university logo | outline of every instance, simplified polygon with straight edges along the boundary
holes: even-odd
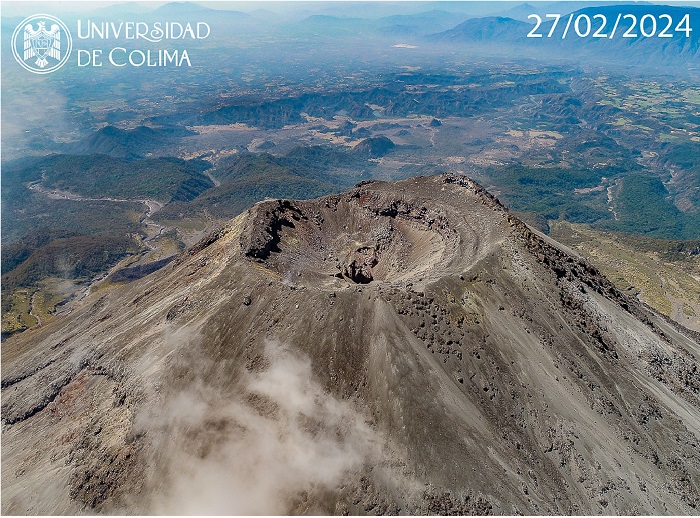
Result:
[[[12,50],[15,58],[20,65],[31,72],[39,74],[45,74],[56,71],[66,63],[70,55],[72,47],[72,39],[67,26],[59,19],[50,15],[38,14],[27,18],[20,23],[13,33],[12,42]]]

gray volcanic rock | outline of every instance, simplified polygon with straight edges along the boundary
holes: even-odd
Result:
[[[540,514],[697,514],[700,497],[700,389],[698,336],[665,321],[619,291],[593,267],[516,219],[478,185],[463,177],[441,176],[361,184],[350,192],[308,201],[266,201],[258,204],[160,270],[130,284],[91,295],[83,306],[43,327],[10,339],[2,346],[2,513],[125,513]]]

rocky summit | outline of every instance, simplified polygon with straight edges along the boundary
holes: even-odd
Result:
[[[700,338],[620,292],[589,263],[521,222],[485,190],[467,178],[443,175],[399,181],[362,183],[347,193],[308,201],[270,200],[259,203],[151,275],[92,295],[68,314],[7,340],[2,347],[2,514],[156,513],[177,514],[397,514],[698,514],[700,501]]]

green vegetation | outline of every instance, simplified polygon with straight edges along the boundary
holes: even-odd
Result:
[[[140,220],[144,211],[144,204],[135,202],[123,203],[99,201],[86,201],[52,200],[41,194],[29,193],[24,203],[5,202],[4,195],[2,208],[3,218],[2,238],[5,243],[20,243],[30,238],[34,233],[46,231],[58,235],[74,232],[81,235],[120,234],[124,235],[141,232]]]
[[[616,199],[616,209],[619,219],[615,221],[608,221],[601,225],[605,228],[636,234],[645,234],[651,237],[667,238],[696,239],[700,234],[700,219],[695,215],[682,212],[673,203],[666,188],[658,177],[646,175],[631,175],[621,180]]]
[[[4,290],[2,296],[2,337],[8,336],[14,333],[20,332],[34,326],[38,323],[37,319],[31,315],[30,301],[34,290],[22,289],[20,290]]]
[[[22,240],[4,245],[2,252],[2,272],[6,273],[14,269],[28,258],[34,250],[38,249],[56,239],[78,236],[75,232],[64,229],[40,229],[25,235]]]
[[[126,255],[135,251],[136,247],[134,241],[125,236],[113,235],[104,235],[96,237],[78,236],[58,238],[42,244],[43,238],[29,246],[39,246],[17,265],[14,264],[30,249],[22,250],[20,255],[10,259],[7,273],[2,274],[2,332],[4,336],[27,329],[49,318],[54,309],[65,297],[54,285],[66,280],[71,285],[89,280],[115,264]]]
[[[156,151],[167,145],[177,143],[178,139],[194,134],[185,128],[175,127],[157,127],[139,126],[130,130],[125,130],[108,125],[98,130],[85,141],[77,146],[78,151],[87,154],[104,154],[116,157],[133,158],[142,157],[148,153]]]
[[[32,252],[21,264],[2,276],[3,289],[7,289],[22,286],[35,286],[41,280],[47,277],[57,277],[68,279],[90,278],[116,262],[130,251],[134,251],[135,243],[126,236],[112,235],[81,236],[56,239]]]
[[[605,194],[599,191],[587,196],[585,202],[573,189],[594,188],[601,183],[603,174],[601,170],[565,169],[556,167],[546,168],[530,168],[515,163],[502,169],[489,171],[489,175],[503,191],[499,198],[513,210],[521,212],[533,212],[549,220],[563,219],[580,223],[590,223],[609,218],[610,214],[605,208],[604,203]]]
[[[218,218],[231,218],[261,200],[271,198],[307,199],[342,191],[363,180],[370,178],[376,163],[367,160],[376,152],[385,154],[396,148],[389,138],[383,137],[370,139],[366,147],[358,151],[342,149],[326,146],[302,146],[293,148],[285,156],[277,156],[267,153],[248,153],[238,154],[221,161],[211,173],[221,181],[221,186],[210,189],[189,203],[181,202],[170,203],[154,216],[155,221],[173,222],[183,218],[197,218],[206,213]]]
[[[135,202],[130,203],[111,201],[101,198],[111,198],[116,200],[150,198],[167,202],[171,200],[190,200],[214,184],[202,172],[210,166],[204,161],[188,161],[172,158],[145,159],[131,161],[113,158],[105,155],[53,155],[42,159],[32,159],[5,165],[3,171],[2,205],[3,243],[33,240],[32,234],[51,233],[58,235],[68,232],[87,235],[136,233],[141,230],[140,220],[145,210],[143,203]],[[30,182],[41,182],[39,186],[43,191],[56,189],[70,192],[76,199],[49,196],[44,192],[27,188]]]
[[[679,144],[664,147],[664,157],[676,166],[687,170],[700,173],[700,142],[687,141]]]
[[[340,192],[344,188],[320,181],[289,174],[270,174],[252,177],[246,176],[231,181],[209,191],[190,204],[173,203],[158,213],[153,218],[158,221],[171,221],[182,218],[191,217],[206,212],[218,218],[227,219],[233,217],[251,206],[255,203],[266,198],[285,198],[300,199],[317,197],[334,192]]]
[[[44,177],[43,184],[45,188],[64,190],[86,197],[101,197],[125,199],[150,198],[165,202],[172,200],[190,200],[214,184],[202,172],[209,168],[209,163],[199,160],[186,161],[174,158],[141,159],[132,161],[114,158],[104,155],[58,155],[50,157],[38,165]]]
[[[6,337],[14,333],[23,331],[40,323],[44,324],[53,317],[53,313],[56,307],[64,297],[55,288],[55,283],[48,278],[39,289],[33,287],[4,290],[2,296],[2,336]]]

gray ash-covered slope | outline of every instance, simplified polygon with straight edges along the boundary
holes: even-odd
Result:
[[[479,186],[463,177],[440,176],[361,184],[348,193],[309,201],[264,201],[159,271],[125,286],[93,294],[79,310],[5,342],[2,352],[2,513],[310,513],[528,513],[697,514],[700,500],[700,348],[697,335],[671,325],[619,292],[598,271],[517,220]]]

